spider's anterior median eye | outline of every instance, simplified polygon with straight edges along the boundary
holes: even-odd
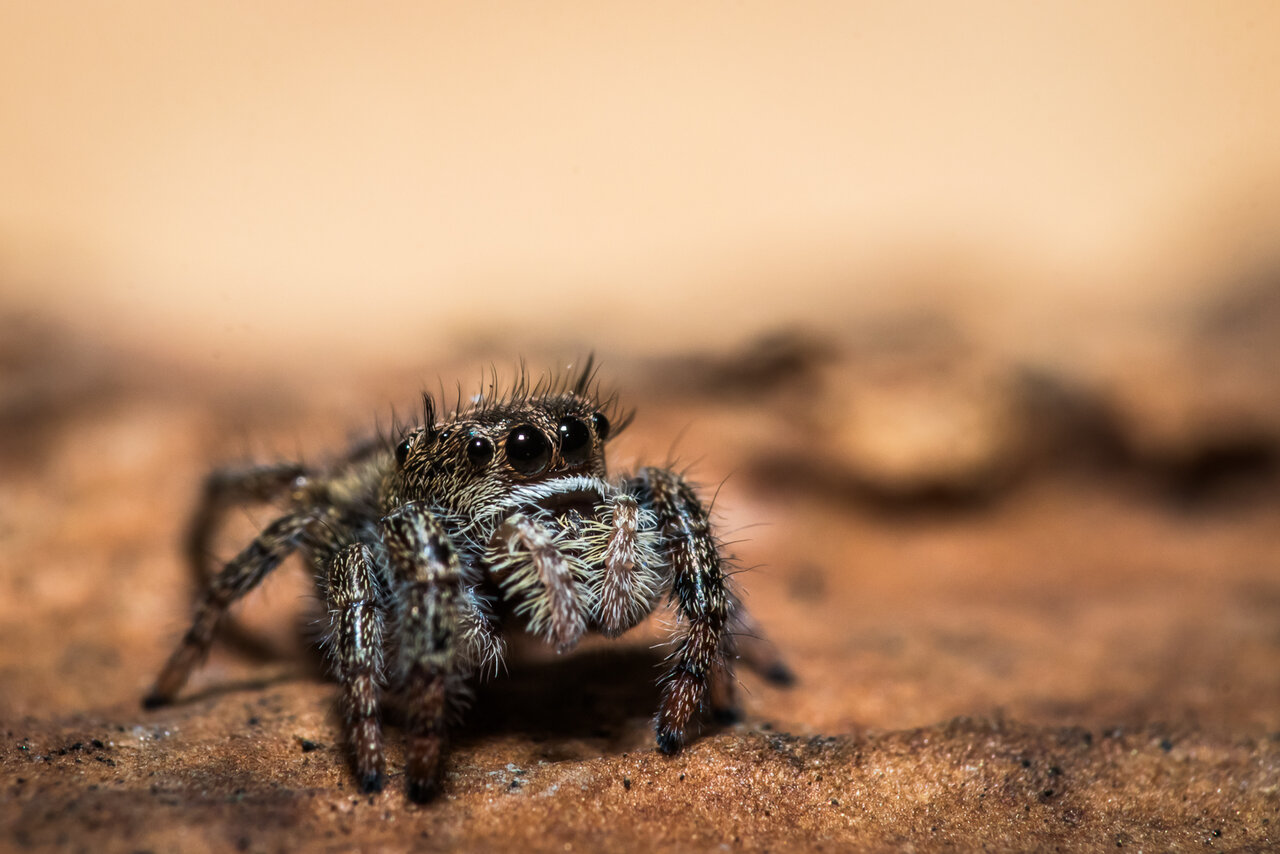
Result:
[[[403,468],[409,453],[412,449],[415,442],[415,436],[411,435],[403,439],[395,448],[395,454],[398,465]]]
[[[608,438],[610,427],[610,423],[603,413],[598,412],[593,414],[591,420],[597,434],[602,441]]]
[[[525,424],[515,427],[508,435],[505,446],[508,461],[515,471],[524,475],[532,475],[541,472],[550,461],[551,447],[546,437],[532,425]]]
[[[475,434],[468,444],[466,450],[468,458],[474,466],[479,467],[488,463],[493,458],[494,448],[492,443],[489,439]]]
[[[592,444],[592,438],[590,430],[584,422],[577,418],[571,417],[566,417],[560,420],[557,429],[561,452],[566,463],[573,465],[579,464],[587,460],[590,456]]]

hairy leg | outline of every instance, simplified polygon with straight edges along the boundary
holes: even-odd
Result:
[[[206,477],[198,505],[189,522],[184,547],[197,592],[206,588],[221,568],[213,553],[213,541],[221,524],[231,509],[249,504],[261,504],[274,501],[304,484],[309,471],[295,462],[214,470]],[[267,660],[277,657],[279,653],[270,643],[246,630],[233,620],[225,620],[219,630],[222,642],[255,659]]]
[[[754,619],[734,592],[729,591],[729,619],[725,639],[728,643],[713,666],[709,691],[709,705],[716,720],[723,724],[734,723],[741,719],[741,711],[737,701],[738,684],[732,663],[740,662],[765,679],[779,686],[794,685],[795,676],[774,645],[765,636],[758,622]]]
[[[392,599],[395,603],[396,658],[390,681],[404,703],[406,743],[406,772],[409,798],[418,803],[428,801],[438,788],[450,689],[458,683],[460,663],[457,648],[464,594],[460,562],[456,552],[438,521],[421,505],[408,504],[384,518],[381,527],[393,573],[392,583],[398,588]]]
[[[221,469],[211,472],[206,478],[200,500],[190,522],[185,543],[185,551],[198,583],[202,588],[216,575],[217,568],[212,560],[211,546],[214,535],[226,512],[232,507],[248,503],[264,503],[277,499],[296,485],[299,479],[307,477],[308,471],[296,462],[268,465]]]
[[[379,685],[382,679],[383,657],[383,609],[378,597],[378,587],[372,553],[366,545],[350,545],[338,552],[329,563],[327,588],[330,619],[329,650],[335,674],[341,686],[345,732],[352,751],[357,779],[361,792],[381,791],[384,780],[385,763],[379,712]]]
[[[488,606],[474,591],[464,590],[460,619],[461,623],[460,633],[462,637],[460,654],[464,654],[469,667],[496,676],[505,658],[506,642],[490,614]]]
[[[776,645],[769,641],[763,629],[736,595],[731,592],[729,631],[733,636],[738,660],[761,677],[777,685],[784,686],[795,684],[795,675],[780,653]]]
[[[253,588],[286,557],[295,549],[307,530],[317,519],[311,514],[293,514],[275,520],[262,531],[249,546],[227,564],[221,572],[211,579],[198,598],[192,625],[162,670],[144,703],[148,708],[161,705],[172,700],[185,683],[194,668],[207,652],[218,626],[231,604]]]
[[[490,556],[490,566],[497,577],[510,572],[502,581],[505,593],[516,605],[516,613],[525,616],[531,632],[554,643],[561,653],[576,645],[586,629],[586,612],[569,557],[560,550],[547,530],[528,517],[517,514],[508,519],[499,530],[498,536],[505,548],[500,554]]]
[[[607,637],[616,637],[636,625],[650,613],[661,584],[661,579],[653,568],[659,561],[640,529],[642,510],[634,497],[624,494],[613,499],[609,516],[610,528],[601,553],[585,556],[589,564],[603,567],[593,604],[596,625]]]
[[[713,703],[733,702],[722,693],[733,688],[729,656],[732,651],[732,637],[727,631],[731,602],[723,561],[711,530],[707,512],[687,482],[677,474],[664,469],[648,468],[642,470],[636,485],[642,501],[656,513],[664,537],[672,574],[670,589],[684,630],[676,639],[656,723],[656,732],[659,749],[671,755],[682,748],[690,720],[703,704],[714,678]]]

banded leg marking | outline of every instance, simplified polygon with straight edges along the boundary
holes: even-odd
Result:
[[[656,722],[656,733],[659,749],[668,755],[681,750],[690,720],[703,704],[713,677],[718,680],[717,693],[732,683],[714,673],[721,668],[731,674],[732,637],[726,632],[730,606],[728,580],[722,568],[722,560],[706,513],[689,484],[676,474],[662,469],[648,468],[641,470],[641,486],[662,527],[672,571],[671,593],[685,628],[676,640]],[[726,698],[718,696],[712,699],[720,702]]]
[[[358,784],[364,793],[381,791],[385,777],[385,762],[379,711],[379,687],[382,680],[383,658],[383,610],[379,600],[373,557],[367,545],[350,545],[338,552],[329,564],[328,581],[330,620],[330,654],[335,674],[341,686],[344,727],[353,758]]]
[[[451,686],[457,681],[459,664],[457,628],[464,605],[460,560],[438,521],[426,509],[412,503],[385,517],[381,525],[394,575],[393,583],[397,585],[395,626],[398,637],[398,653],[392,682],[404,701],[406,746],[406,771],[409,798],[420,803],[429,800],[438,788],[445,735],[445,720]]]

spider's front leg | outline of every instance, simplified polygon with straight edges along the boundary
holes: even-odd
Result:
[[[689,484],[677,474],[666,469],[644,468],[636,485],[642,502],[649,506],[658,518],[672,572],[670,590],[686,629],[677,639],[656,722],[657,743],[661,751],[670,755],[682,749],[689,721],[701,707],[714,679],[716,690],[712,698],[718,710],[723,706],[725,711],[733,710],[732,669],[728,660],[732,647],[732,637],[727,631],[732,601],[720,551],[710,528],[708,514]]]
[[[342,689],[342,705],[347,739],[352,751],[357,779],[361,791],[367,793],[380,791],[383,785],[385,764],[379,710],[379,686],[382,680],[384,616],[372,553],[366,545],[357,544],[344,547],[329,562],[326,588],[330,615],[329,649],[334,671]]]
[[[438,520],[427,509],[417,504],[408,504],[385,516],[380,526],[392,571],[394,621],[396,640],[391,685],[404,702],[406,745],[406,771],[409,798],[419,803],[429,800],[438,786],[450,690],[456,690],[460,675],[459,636],[465,604],[462,573],[458,555]]]

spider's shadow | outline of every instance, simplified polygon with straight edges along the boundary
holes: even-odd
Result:
[[[506,669],[497,676],[471,683],[471,697],[450,729],[450,740],[457,745],[473,745],[499,734],[520,735],[536,742],[590,740],[626,749],[628,745],[652,739],[651,722],[661,697],[658,681],[663,672],[664,656],[660,651],[643,646],[599,646],[554,658],[535,660],[509,659]],[[280,684],[307,678],[322,678],[322,660],[306,656],[302,669],[207,687],[178,700],[178,706],[241,691],[261,691]],[[386,723],[398,729],[403,721],[402,711],[393,700],[382,706]],[[341,714],[335,702],[332,714],[334,727],[341,729]]]
[[[511,663],[506,673],[476,685],[474,698],[455,732],[456,743],[463,744],[481,740],[496,733],[519,734],[539,741],[572,738],[626,740],[638,727],[647,730],[659,704],[660,692],[658,685],[663,657],[659,651],[639,646],[610,647],[582,650],[557,659]]]
[[[260,693],[277,686],[304,680],[311,674],[290,670],[258,677],[250,677],[212,684],[187,693],[170,702],[164,703],[165,707],[176,707],[195,706],[207,700],[216,700],[239,693],[254,692]]]

